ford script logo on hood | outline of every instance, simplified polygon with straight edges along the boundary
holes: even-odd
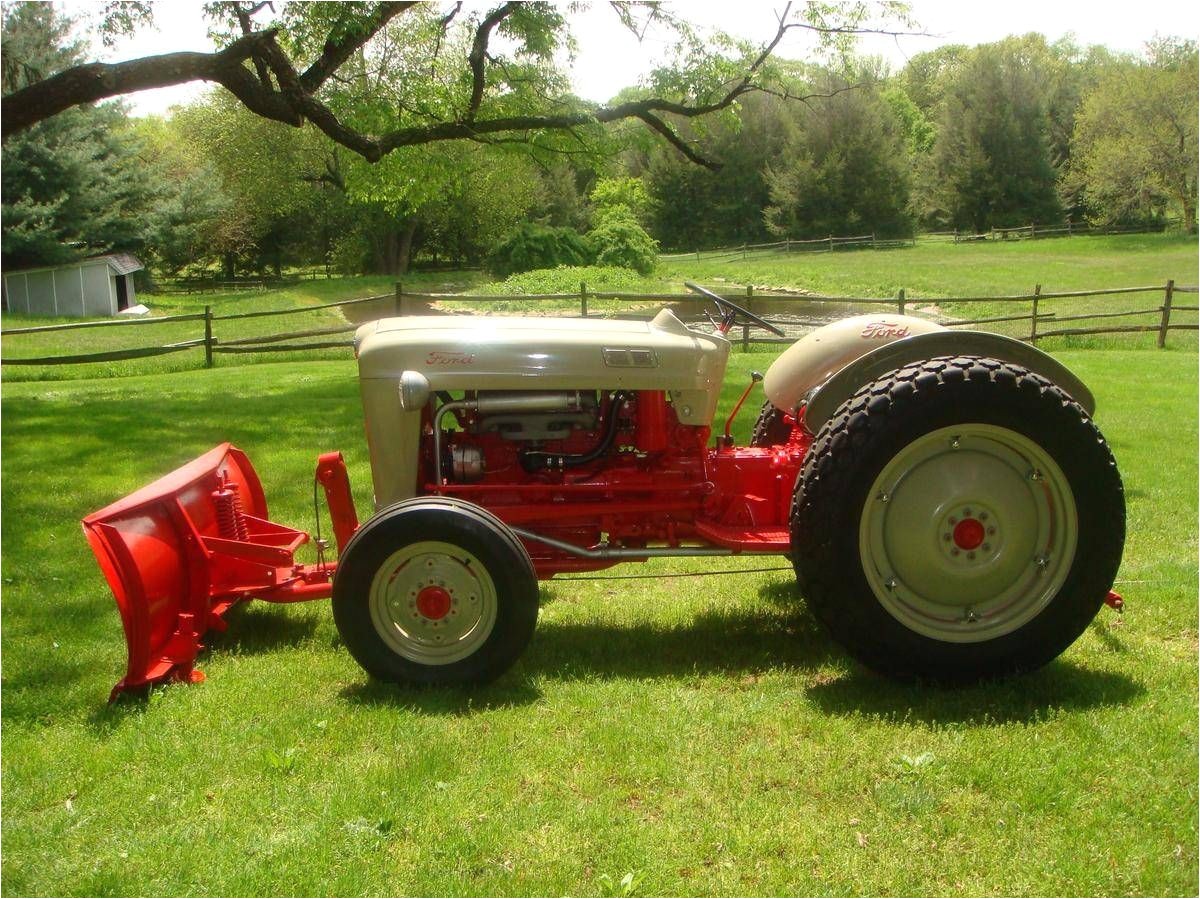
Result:
[[[909,326],[885,322],[872,322],[863,329],[860,336],[865,339],[877,339],[900,338],[908,336],[910,332]]]
[[[475,355],[471,353],[453,351],[455,352],[430,351],[425,360],[426,366],[465,366],[472,365],[475,360]]]

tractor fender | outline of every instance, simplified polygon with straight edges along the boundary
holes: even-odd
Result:
[[[942,356],[979,356],[1015,363],[1047,378],[1066,392],[1092,416],[1095,410],[1095,398],[1084,383],[1062,364],[1039,349],[1016,339],[987,332],[943,329],[914,335],[879,346],[853,360],[809,392],[805,415],[806,425],[815,432],[831,417],[837,408],[863,386],[883,375],[911,363]]]
[[[824,326],[800,339],[777,358],[767,370],[763,385],[767,399],[778,409],[794,412],[810,393],[848,365],[879,347],[920,334],[947,331],[943,326],[923,318],[879,312],[842,319]]]

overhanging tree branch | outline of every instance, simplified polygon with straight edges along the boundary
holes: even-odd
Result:
[[[320,88],[331,75],[393,18],[417,4],[414,2],[385,2],[380,4],[352,29],[348,29],[345,35],[335,40],[332,36],[325,42],[321,56],[309,66],[300,78],[300,83],[304,91],[311,93]]]
[[[487,80],[488,44],[494,29],[519,8],[512,1],[494,8],[478,23],[466,62],[471,76],[471,92],[461,117],[404,127],[379,135],[364,133],[344,121],[320,98],[319,90],[336,71],[394,18],[417,4],[410,2],[380,2],[372,5],[353,22],[342,21],[332,26],[319,57],[301,73],[280,46],[274,29],[245,33],[227,47],[214,53],[172,53],[111,64],[95,63],[76,66],[1,98],[2,133],[5,138],[72,106],[143,90],[201,80],[221,84],[257,115],[298,127],[309,121],[335,142],[374,162],[398,148],[449,140],[478,140],[492,136],[527,136],[550,130],[559,131],[632,119],[641,121],[695,163],[716,169],[717,164],[702,157],[663,117],[695,118],[726,109],[747,93],[764,89],[757,78],[787,32],[795,27],[840,34],[850,29],[787,21],[791,3],[779,15],[776,33],[736,76],[710,96],[684,100],[656,97],[597,107],[559,111],[547,100],[540,112],[480,119]],[[265,4],[244,7],[236,2],[234,8],[243,32],[249,27],[249,18]],[[443,29],[459,10],[458,4],[442,20]]]

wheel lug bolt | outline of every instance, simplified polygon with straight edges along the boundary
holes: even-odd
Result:
[[[968,559],[973,560],[976,558],[976,553],[972,551],[968,553]]]
[[[944,533],[943,536],[943,540],[947,542],[951,541],[951,534],[949,533]]]
[[[970,508],[965,508],[963,511],[963,516],[966,517],[970,517],[972,513]]]
[[[886,580],[885,586],[889,590],[894,590],[897,585],[897,581],[893,578]]]
[[[996,529],[994,526],[992,527],[987,528],[987,532],[989,535],[993,535],[996,533]]]
[[[990,551],[990,544],[985,542],[982,546],[983,551]]]
[[[949,525],[953,525],[957,524],[958,519],[956,517],[952,516],[948,519]]]
[[[951,553],[954,557],[960,555],[960,551],[957,549],[953,549],[952,548]]]
[[[985,512],[980,511],[979,516],[978,516],[981,521],[986,521],[988,518],[988,514]]]

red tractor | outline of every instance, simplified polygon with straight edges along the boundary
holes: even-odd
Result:
[[[515,662],[534,633],[540,579],[654,558],[765,554],[791,557],[800,594],[834,639],[866,665],[895,676],[963,681],[1033,669],[1056,657],[1081,634],[1111,593],[1124,542],[1124,492],[1112,454],[1093,421],[1091,392],[1059,362],[1022,342],[987,333],[953,330],[911,316],[876,314],[846,319],[806,335],[752,380],[715,441],[711,432],[735,324],[779,330],[731,301],[689,283],[715,305],[714,330],[690,328],[665,309],[651,321],[443,316],[389,318],[362,326],[354,338],[375,490],[375,513],[359,526],[340,453],[323,455],[317,469],[334,524],[339,560],[300,566],[292,554],[310,535],[270,521],[260,483],[244,453],[226,444],[82,522],[120,607],[129,648],[129,670],[113,693],[166,680],[200,678],[193,666],[203,637],[233,604],[250,599],[287,602],[332,596],[334,620],[348,649],[371,677],[404,683],[479,683],[495,678]],[[749,447],[734,446],[730,424],[759,380],[767,395]]]

